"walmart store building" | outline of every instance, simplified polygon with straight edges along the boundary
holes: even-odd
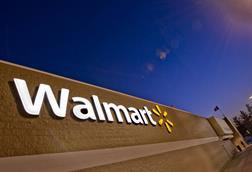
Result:
[[[200,117],[188,112],[106,89],[51,74],[6,62],[0,60],[0,171],[90,171],[94,172],[103,171],[173,171],[210,172],[221,171],[234,154],[245,149],[247,145],[231,122],[226,117],[224,120],[212,117],[208,119]]]

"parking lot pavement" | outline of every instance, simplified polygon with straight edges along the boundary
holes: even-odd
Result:
[[[236,155],[225,167],[223,171],[224,172],[252,172],[252,147],[250,146],[247,150]]]

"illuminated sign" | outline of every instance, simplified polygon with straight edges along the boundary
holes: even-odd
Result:
[[[167,130],[170,134],[172,132],[171,127],[175,126],[174,125],[173,122],[172,122],[168,119],[167,118],[168,113],[165,111],[164,110],[163,114],[159,106],[157,105],[156,104],[156,108],[152,109],[153,113],[159,117],[160,118],[158,122],[158,123],[160,126],[165,125],[167,129]]]
[[[75,105],[74,105],[72,110],[75,117],[81,120],[106,121],[110,122],[114,122],[112,111],[114,112],[116,118],[119,123],[124,123],[123,116],[127,124],[146,125],[150,124],[156,127],[157,122],[153,120],[152,116],[152,112],[145,106],[140,109],[133,107],[126,107],[122,105],[117,105],[113,103],[104,102],[100,102],[99,98],[96,94],[91,96],[91,101],[83,97],[72,97],[71,101],[72,100]],[[67,105],[69,97],[69,89],[63,88],[61,89],[60,94],[59,103],[56,99],[52,90],[50,86],[45,84],[40,84],[39,86],[33,102],[30,94],[25,80],[14,78],[14,82],[24,109],[29,115],[39,116],[40,112],[43,102],[46,97],[55,116],[62,118],[66,116]],[[161,127],[163,123],[164,123],[169,133],[171,133],[171,127],[173,127],[173,123],[166,118],[167,112],[162,113],[158,105],[156,105],[156,109],[152,109],[153,113],[160,117],[158,123]]]

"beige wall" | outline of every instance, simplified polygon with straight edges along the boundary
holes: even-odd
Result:
[[[145,171],[152,172],[156,171],[161,172],[213,172],[222,171],[223,165],[230,159],[230,155],[223,148],[222,143],[218,142],[206,144],[203,145],[166,153],[148,157],[136,159],[119,163],[112,164],[93,168],[89,168],[84,170],[80,170],[77,172],[100,172],[117,171],[124,172],[133,171],[131,172]]]
[[[232,129],[234,137],[231,140],[236,147],[238,152],[239,151],[241,151],[238,148],[239,146],[242,151],[246,150],[246,149],[248,146],[242,135],[240,133],[231,120],[226,117],[224,118],[229,127]]]
[[[235,136],[233,136],[233,131],[231,129],[225,121],[226,120],[220,119],[222,118],[217,118],[213,116],[209,118],[208,119],[208,120],[210,123],[212,127],[213,127],[217,134],[222,140],[231,139]]]
[[[74,104],[68,103],[67,114],[64,119],[58,119],[53,116],[48,105],[44,104],[38,117],[30,117],[23,109],[13,82],[13,78],[18,78],[26,80],[31,95],[34,95],[39,84],[43,83],[51,86],[56,96],[61,88],[66,88],[70,90],[70,98],[74,96],[79,96],[89,98],[94,94],[99,96],[101,101],[112,102],[116,104],[121,104],[127,107],[132,106],[138,108],[146,106],[150,109],[156,105],[156,103],[123,94],[98,87],[56,76],[46,73],[18,66],[0,61],[0,99],[0,157],[5,157],[23,155],[30,155],[88,150],[150,144],[193,139],[208,138],[217,136],[214,130],[206,119],[187,112],[166,106],[160,105],[161,109],[168,111],[169,119],[175,124],[172,134],[168,134],[165,127],[147,125],[147,126],[113,122],[114,123],[100,122],[81,121],[72,116],[71,110]],[[143,168],[144,171],[150,171],[150,168],[162,170],[169,169],[179,170],[186,169],[188,164],[191,164],[187,171],[199,171],[202,169],[213,169],[220,170],[225,163],[229,158],[228,154],[221,144],[221,140],[203,145],[154,156],[132,160],[107,166],[90,169],[96,171],[125,169],[128,165],[131,168]],[[155,116],[154,120],[159,120]],[[165,94],[169,94],[168,90]]]

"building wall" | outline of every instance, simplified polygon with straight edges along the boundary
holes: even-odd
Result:
[[[232,121],[225,117],[224,119],[229,127],[232,129],[234,137],[231,139],[232,143],[236,146],[237,151],[245,151],[248,146],[248,145],[244,139],[243,137],[235,126],[232,122]]]
[[[70,90],[69,97],[78,96],[89,98],[93,95],[98,95],[101,101],[112,102],[116,104],[121,104],[127,107],[132,106],[138,108],[146,106],[150,109],[155,107],[156,103],[113,91],[95,86],[61,77],[24,67],[0,61],[0,130],[0,166],[2,159],[7,165],[6,161],[11,162],[11,157],[28,155],[34,155],[84,151],[100,150],[136,146],[144,147],[144,145],[178,142],[180,146],[179,150],[172,149],[164,153],[133,159],[99,167],[91,167],[86,170],[94,171],[127,170],[127,168],[137,169],[139,168],[145,171],[150,171],[150,169],[156,169],[156,171],[168,171],[164,169],[172,171],[179,171],[185,169],[188,171],[198,171],[205,169],[204,171],[219,171],[230,158],[229,153],[225,150],[221,141],[212,138],[218,138],[215,132],[209,123],[207,119],[195,115],[178,109],[158,104],[160,108],[168,112],[168,117],[174,124],[171,135],[167,132],[165,127],[154,126],[150,125],[138,125],[113,122],[114,123],[91,121],[82,121],[75,118],[72,113],[73,102],[68,103],[66,118],[60,119],[55,117],[50,110],[48,103],[44,103],[38,117],[32,117],[25,112],[18,95],[12,78],[17,78],[24,79],[27,83],[31,95],[35,96],[36,90],[41,83],[50,85],[55,95],[59,95],[60,88],[66,88]],[[209,138],[213,141],[203,142],[199,140]],[[186,146],[192,140],[194,141],[190,148]],[[158,117],[153,116],[154,120],[158,121]],[[169,94],[168,90],[165,94]],[[144,151],[148,153],[148,149]]]
[[[154,172],[152,171],[165,172],[182,172],[186,171],[199,172],[212,172],[221,171],[225,163],[230,159],[230,155],[225,151],[222,146],[223,146],[221,142],[215,142],[211,143],[205,144],[202,145],[170,152],[156,155],[127,161],[122,162],[113,164],[107,165],[91,168],[80,170],[77,172],[97,172],[118,171],[122,172],[133,171],[147,171]]]

